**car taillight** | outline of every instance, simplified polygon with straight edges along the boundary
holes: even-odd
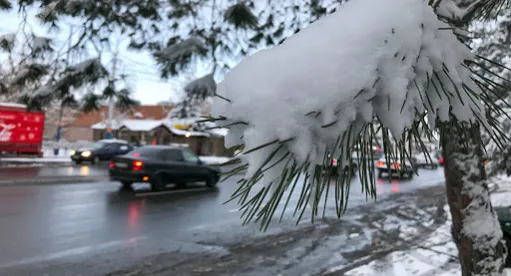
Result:
[[[337,160],[336,159],[332,159],[332,165],[335,166],[337,165]]]
[[[112,160],[109,164],[109,168],[114,168],[115,166],[115,164]]]
[[[438,158],[438,161],[441,165],[444,161],[444,159],[442,158]]]
[[[374,147],[374,150],[378,151],[382,151],[382,148],[378,147]]]
[[[143,166],[143,162],[141,161],[133,161],[133,170],[135,171],[139,171],[141,170]]]
[[[383,166],[386,164],[382,161],[377,161],[376,165],[379,166]]]
[[[392,163],[392,168],[400,168],[400,164],[398,163]]]

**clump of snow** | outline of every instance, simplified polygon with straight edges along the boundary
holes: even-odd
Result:
[[[34,52],[49,50],[51,49],[51,39],[46,37],[42,37],[34,36],[33,39],[33,43],[32,47]]]
[[[461,121],[476,120],[472,110],[483,113],[482,103],[465,91],[469,89],[477,95],[480,91],[470,78],[470,71],[464,67],[464,61],[472,59],[473,55],[468,48],[457,39],[449,25],[439,20],[427,1],[403,0],[359,0],[348,2],[334,13],[317,21],[272,49],[261,51],[247,58],[231,70],[217,88],[217,94],[225,99],[216,99],[211,111],[214,117],[226,117],[228,121],[222,121],[222,126],[231,125],[225,143],[227,148],[244,143],[245,149],[251,149],[276,140],[285,141],[275,161],[290,151],[299,165],[307,160],[321,164],[326,148],[331,151],[339,137],[349,132],[356,134],[377,115],[384,126],[389,128],[393,137],[399,139],[406,128],[410,127],[420,114],[427,111],[430,124],[434,127],[435,118],[448,121],[450,111]],[[281,144],[277,143],[243,156],[248,165],[247,177],[251,176]],[[269,180],[278,179],[287,162],[281,163],[264,173]],[[364,20],[359,19],[360,14],[364,14]],[[353,140],[344,142],[352,144]]]
[[[11,51],[14,48],[16,37],[15,33],[7,33],[9,34],[0,35],[0,48],[1,48],[7,51]]]
[[[215,82],[213,74],[212,73],[197,79],[193,81],[186,85],[184,89],[187,94],[190,95],[196,95],[203,99],[207,98],[205,97],[210,97],[215,95],[216,87],[216,82]]]
[[[39,15],[44,20],[49,17],[51,17],[55,15],[57,11],[57,5],[61,2],[60,0],[56,0],[42,7],[42,9]]]
[[[203,42],[196,38],[190,38],[183,41],[169,46],[155,53],[155,56],[159,59],[164,60],[170,62],[174,62],[181,59],[186,56],[188,56],[198,51],[202,51],[205,47]]]

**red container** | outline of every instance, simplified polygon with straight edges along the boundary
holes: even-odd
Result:
[[[0,103],[0,154],[4,153],[20,155],[33,155],[42,156],[42,152],[41,148],[44,126],[44,121],[45,117],[44,113],[34,112],[27,112],[27,108],[22,105]]]

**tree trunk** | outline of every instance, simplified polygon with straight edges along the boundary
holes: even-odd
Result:
[[[446,185],[447,200],[449,205],[452,218],[452,227],[451,231],[459,252],[462,276],[485,275],[502,275],[507,252],[498,220],[491,203],[485,169],[483,162],[483,153],[479,124],[466,124],[462,129],[457,127],[454,120],[440,124],[441,143],[444,157],[444,170]]]

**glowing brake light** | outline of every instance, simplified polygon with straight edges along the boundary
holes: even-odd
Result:
[[[133,170],[135,171],[139,171],[141,170],[143,166],[143,162],[141,161],[133,161]]]
[[[114,168],[115,166],[115,164],[112,160],[109,164],[109,168]]]
[[[382,151],[382,148],[378,147],[373,148],[377,151]]]
[[[336,159],[332,159],[332,165],[335,166],[337,165],[337,160]]]
[[[439,158],[438,161],[441,165],[444,161],[444,159],[443,158]]]
[[[400,168],[400,164],[398,163],[392,163],[392,168]]]
[[[376,164],[378,166],[383,166],[386,164],[382,161],[377,161]]]

